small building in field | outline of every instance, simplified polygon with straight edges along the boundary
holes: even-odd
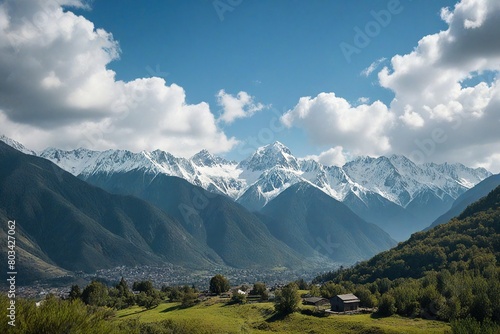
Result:
[[[327,305],[329,302],[329,300],[325,298],[317,297],[308,297],[303,299],[303,304],[306,305],[320,306]]]
[[[338,295],[330,299],[331,309],[331,311],[338,312],[355,311],[358,309],[360,301],[358,297],[353,294],[341,294],[343,295]]]

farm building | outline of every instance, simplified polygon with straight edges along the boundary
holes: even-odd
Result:
[[[325,298],[315,297],[309,297],[303,299],[303,304],[305,305],[309,305],[318,306],[327,305],[329,302],[329,300]]]
[[[357,310],[360,302],[359,298],[353,294],[344,294],[342,295],[338,295],[330,299],[331,309],[331,311],[338,312],[354,311]]]

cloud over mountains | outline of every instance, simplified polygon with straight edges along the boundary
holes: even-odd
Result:
[[[182,156],[190,156],[204,148],[214,153],[230,152],[240,139],[227,134],[224,130],[238,119],[248,118],[269,106],[256,102],[257,98],[243,91],[233,95],[217,87],[216,101],[221,108],[220,115],[206,102],[191,103],[184,88],[159,77],[138,78],[128,81],[119,80],[108,64],[120,58],[120,46],[110,32],[97,28],[85,17],[74,14],[71,10],[88,6],[85,0],[5,0],[0,5],[0,132],[17,139],[36,150],[51,146],[67,148],[85,147],[95,149],[124,148],[134,151],[160,149]],[[334,92],[325,92],[312,96],[297,97],[295,105],[282,115],[281,122],[289,128],[303,129],[310,143],[331,149],[317,155],[319,159],[336,163],[345,161],[348,155],[381,155],[391,153],[403,154],[418,162],[433,161],[460,161],[469,165],[480,166],[500,173],[500,137],[497,132],[500,125],[500,92],[498,76],[500,64],[500,4],[497,0],[462,0],[452,8],[442,8],[441,17],[448,29],[421,38],[412,52],[377,60],[364,70],[362,76],[377,77],[379,85],[395,95],[390,104],[373,97],[359,96],[358,103],[353,103]]]
[[[25,0],[17,1],[6,0],[0,7],[0,132],[15,136],[30,146],[39,148],[64,142],[67,147],[115,148],[124,147],[134,150],[159,148],[189,156],[204,147],[214,152],[226,152],[237,143],[236,138],[228,138],[216,124],[216,120],[207,103],[189,104],[184,89],[176,84],[167,84],[164,79],[156,77],[140,78],[127,82],[115,79],[115,72],[106,67],[109,63],[119,58],[120,48],[110,32],[95,28],[92,22],[65,9],[86,6],[83,1],[69,0],[59,1]]]
[[[281,118],[286,126],[303,128],[314,142],[324,145],[341,146],[358,154],[371,154],[376,155],[394,152],[407,155],[418,161],[442,160],[446,161],[458,156],[463,160],[500,172],[500,156],[497,152],[500,142],[498,131],[500,124],[500,83],[497,76],[500,66],[500,2],[492,0],[462,0],[453,8],[442,8],[441,17],[448,25],[448,29],[422,38],[410,54],[392,56],[389,66],[384,67],[378,74],[379,85],[393,92],[395,96],[389,106],[378,101],[372,104],[363,104],[353,107],[349,102],[333,93],[322,93],[314,97],[304,97]],[[366,72],[374,71],[371,66]]]

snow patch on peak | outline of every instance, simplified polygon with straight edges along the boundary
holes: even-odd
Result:
[[[264,171],[277,166],[296,170],[300,170],[298,159],[294,157],[289,149],[280,142],[276,142],[272,144],[258,148],[254,154],[247,159],[243,160],[239,165],[240,167],[254,171]]]
[[[0,135],[0,141],[1,141],[13,148],[23,153],[36,156],[37,154],[36,152],[25,147],[25,146],[18,142],[4,135]]]
[[[202,166],[206,166],[211,167],[224,165],[231,164],[235,164],[220,157],[212,155],[211,153],[205,149],[204,149],[192,156],[190,160],[196,165],[201,167]]]
[[[375,157],[361,156],[347,163],[342,167],[326,166],[312,159],[299,159],[293,156],[290,150],[279,141],[269,145],[258,148],[252,155],[238,164],[213,155],[204,149],[188,159],[174,156],[167,152],[159,150],[136,153],[122,150],[112,150],[101,152],[82,149],[67,151],[48,149],[42,152],[41,156],[54,162],[64,169],[75,175],[88,176],[98,173],[126,172],[134,170],[140,170],[146,173],[162,174],[179,177],[213,192],[226,195],[253,209],[257,210],[290,186],[299,182],[305,182],[318,188],[339,201],[344,201],[355,196],[362,201],[369,200],[375,195],[380,196],[404,208],[423,193],[432,193],[439,198],[450,197],[455,198],[492,174],[482,168],[472,169],[459,164],[437,164],[433,163],[418,165],[402,155],[395,155]]]
[[[264,151],[268,152],[271,151],[278,152],[282,152],[287,154],[290,155],[292,154],[289,148],[280,142],[279,141],[275,141],[274,143],[261,147],[256,151]]]
[[[63,169],[76,176],[78,175],[85,169],[90,165],[94,165],[96,160],[101,153],[101,152],[81,148],[70,151],[67,151],[54,148],[48,148],[38,154],[41,157],[47,159],[51,161]]]

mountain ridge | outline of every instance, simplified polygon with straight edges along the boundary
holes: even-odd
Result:
[[[64,169],[85,180],[96,174],[104,174],[142,169],[146,173],[167,175],[180,177],[211,192],[227,196],[253,211],[258,211],[288,187],[299,182],[307,182],[317,187],[330,196],[346,204],[364,219],[378,225],[388,231],[398,240],[403,240],[411,234],[424,228],[449,209],[457,197],[492,174],[483,168],[472,169],[460,164],[438,164],[430,163],[417,165],[404,156],[395,155],[377,157],[358,157],[341,167],[324,165],[314,160],[296,158],[286,146],[278,142],[259,148],[246,159],[239,163],[214,156],[204,149],[188,159],[176,157],[169,153],[157,150],[151,152],[143,151],[138,153],[122,150],[94,151],[83,149],[68,151],[49,149],[42,151],[39,155],[55,163]],[[422,210],[423,205],[429,206],[432,210]],[[384,212],[379,212],[380,207],[388,208]]]
[[[366,258],[368,254],[373,254],[395,246],[395,241],[390,238],[388,234],[375,225],[366,222],[349,209],[346,205],[332,198],[316,187],[306,182],[300,182],[289,187],[265,206],[260,213],[270,218],[266,221],[270,231],[274,236],[302,254],[313,254],[316,250],[336,261],[347,258],[353,263]]]
[[[203,255],[206,249],[190,236],[179,223],[166,213],[144,201],[130,196],[116,195],[108,193],[77,178],[45,159],[21,153],[0,141],[0,215],[16,220],[16,247],[21,255],[32,260],[27,262],[19,262],[20,279],[25,280],[45,277],[42,268],[52,268],[51,270],[61,272],[79,270],[90,272],[97,269],[113,267],[119,265],[156,265],[166,262],[186,265],[203,266],[218,262]]]
[[[319,276],[314,280],[318,282],[332,280],[338,282],[342,280],[349,280],[354,283],[367,283],[386,278],[393,280],[403,278],[421,278],[431,271],[438,272],[444,270],[449,272],[472,271],[477,271],[488,266],[498,266],[500,255],[500,202],[500,186],[497,186],[485,196],[469,205],[460,215],[443,224],[438,225],[428,230],[413,234],[409,240],[399,243],[396,247],[378,254],[368,260],[346,269],[328,273]]]
[[[453,218],[459,216],[469,205],[483,197],[500,185],[500,174],[495,174],[485,179],[461,195],[453,202],[452,207],[448,211],[438,218],[428,227],[424,230],[428,230],[434,227],[442,224],[447,222]]]
[[[128,172],[92,175],[86,181],[111,193],[134,196],[146,201],[174,217],[188,232],[197,242],[206,243],[211,250],[210,256],[219,256],[226,264],[236,267],[254,267],[257,260],[262,265],[296,265],[301,262],[300,255],[295,253],[269,234],[266,227],[255,215],[225,196],[208,192],[200,187],[193,185],[181,178],[159,174],[148,174],[138,170]]]

